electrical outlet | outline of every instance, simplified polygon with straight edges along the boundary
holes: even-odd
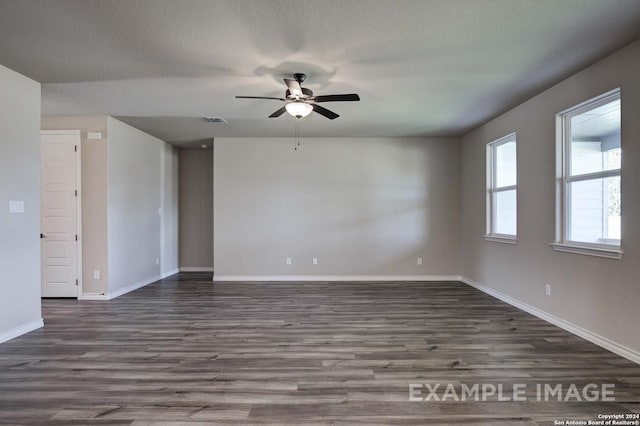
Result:
[[[314,257],[312,260],[313,265],[317,265],[318,263],[318,259]]]
[[[545,284],[545,295],[547,296],[551,296],[551,285],[549,284]]]
[[[422,257],[418,257],[417,260],[417,265],[422,265],[423,263],[423,259]]]
[[[292,259],[289,257],[286,258],[286,263],[287,265],[291,265],[292,263]]]
[[[93,279],[95,280],[99,280],[101,276],[100,270],[94,270],[93,273]]]

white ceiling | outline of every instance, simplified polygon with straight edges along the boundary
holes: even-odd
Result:
[[[0,63],[43,83],[43,115],[110,114],[170,142],[197,141],[217,136],[292,136],[295,119],[286,114],[275,120],[266,117],[281,106],[276,100],[234,100],[234,95],[283,96],[282,78],[298,71],[309,74],[305,86],[320,94],[359,92],[362,102],[322,104],[342,115],[333,122],[315,114],[301,121],[301,136],[459,136],[640,36],[640,0],[251,0],[0,0]],[[229,124],[209,124],[200,118],[206,115],[224,116]]]

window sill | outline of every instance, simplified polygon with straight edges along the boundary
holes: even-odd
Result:
[[[609,248],[592,246],[586,246],[577,244],[565,243],[551,243],[551,245],[555,251],[585,255],[593,256],[611,259],[621,259],[623,252],[620,248],[613,247]]]
[[[517,237],[515,236],[499,235],[484,235],[483,238],[487,241],[500,243],[511,244],[517,244]]]

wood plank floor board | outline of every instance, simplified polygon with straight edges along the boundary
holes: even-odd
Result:
[[[414,282],[212,283],[208,273],[180,273],[110,301],[43,300],[45,327],[0,345],[0,424],[25,425],[312,425],[545,425],[559,419],[594,419],[597,414],[637,412],[640,408],[640,367],[558,328],[459,282]],[[460,392],[463,385],[484,384],[500,385],[508,395],[516,385],[526,384],[526,401],[502,401],[495,395],[484,401],[409,401],[409,384],[449,386]],[[535,385],[585,386],[590,383],[615,385],[615,402],[536,401]]]

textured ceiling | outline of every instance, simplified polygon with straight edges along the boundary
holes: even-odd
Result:
[[[308,73],[307,86],[318,94],[359,92],[362,102],[323,104],[342,116],[332,122],[316,114],[301,121],[302,136],[458,136],[640,36],[640,0],[242,0],[215,1],[205,0],[0,0],[0,63],[43,83],[43,115],[110,114],[170,142],[196,141],[217,136],[292,136],[295,119],[285,114],[277,120],[266,117],[281,106],[277,101],[235,100],[234,95],[283,96],[282,78],[296,72]],[[199,118],[206,115],[224,115],[229,124],[209,124]]]

